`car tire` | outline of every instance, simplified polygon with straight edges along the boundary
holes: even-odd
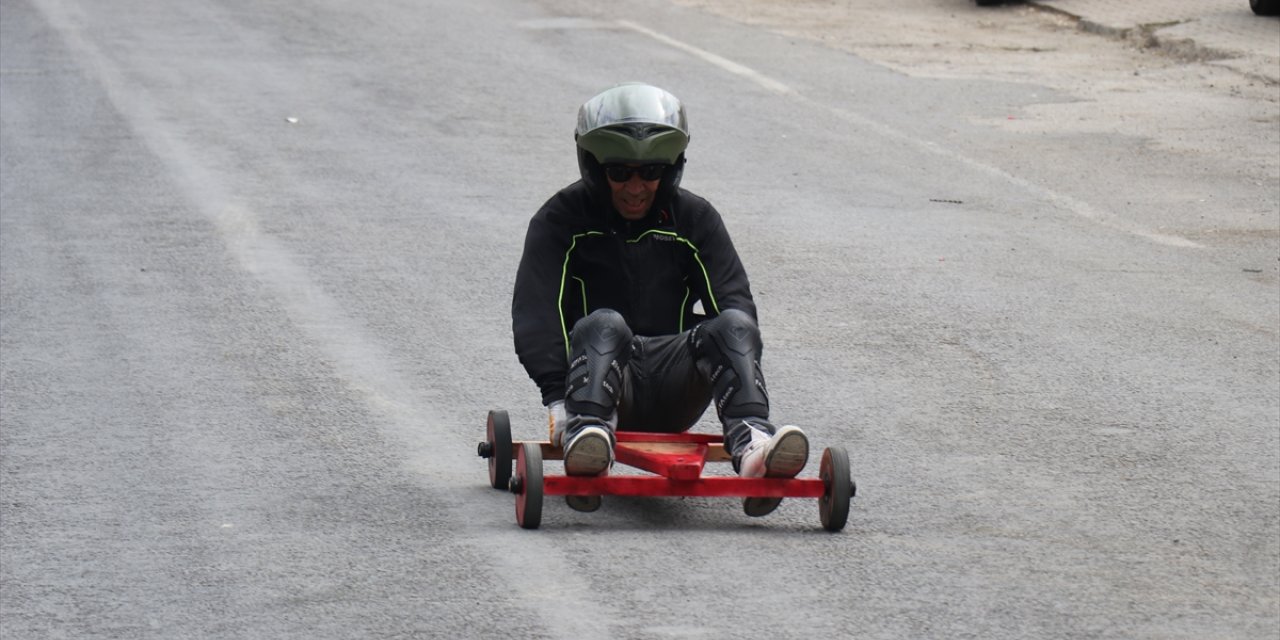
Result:
[[[1250,0],[1250,6],[1255,15],[1268,16],[1280,15],[1280,0]]]

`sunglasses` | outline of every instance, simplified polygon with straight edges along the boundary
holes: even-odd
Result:
[[[657,180],[661,178],[667,166],[663,164],[649,164],[636,167],[618,164],[604,165],[604,170],[609,180],[618,183],[623,183],[629,181],[633,175],[639,175],[642,180],[648,181]]]

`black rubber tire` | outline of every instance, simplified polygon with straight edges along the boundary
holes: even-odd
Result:
[[[1271,16],[1280,15],[1280,0],[1250,0],[1250,6],[1252,10],[1256,15],[1265,16]]]
[[[540,445],[536,443],[523,443],[517,458],[516,471],[514,487],[517,491],[516,504],[516,516],[518,525],[525,529],[537,529],[540,525],[543,501],[543,465]]]
[[[1005,0],[975,0],[975,4],[979,6],[992,6],[1000,4]]]
[[[851,475],[848,455],[842,447],[828,447],[824,452],[821,460],[819,476],[824,485],[824,494],[819,500],[820,519],[823,526],[827,531],[836,532],[842,530],[847,522],[852,498],[856,490]]]
[[[508,413],[503,410],[491,410],[488,414],[486,433],[487,442],[490,447],[491,454],[488,460],[490,485],[496,489],[507,490],[511,479],[513,458],[511,430]]]

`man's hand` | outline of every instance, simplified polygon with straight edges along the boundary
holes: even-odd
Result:
[[[564,400],[553,401],[553,402],[547,406],[548,414],[548,430],[550,442],[555,446],[561,446],[560,440],[566,426],[567,416]]]

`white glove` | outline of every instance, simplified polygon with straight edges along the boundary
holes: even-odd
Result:
[[[548,432],[551,443],[555,446],[560,446],[560,441],[566,427],[567,417],[564,400],[557,400],[547,405],[548,415]]]

